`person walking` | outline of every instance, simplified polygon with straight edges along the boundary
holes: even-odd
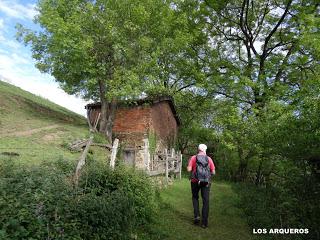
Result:
[[[200,144],[198,147],[198,154],[191,157],[188,164],[187,171],[191,173],[191,182],[192,200],[194,212],[194,224],[199,225],[200,221],[199,202],[199,192],[201,189],[201,195],[203,203],[202,212],[202,218],[201,227],[206,228],[208,227],[209,202],[209,196],[211,184],[211,178],[215,173],[215,166],[211,158],[206,155],[207,146],[204,144]]]

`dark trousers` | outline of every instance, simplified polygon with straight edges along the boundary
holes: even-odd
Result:
[[[193,205],[194,211],[194,218],[196,218],[200,217],[199,208],[199,192],[201,189],[201,195],[203,204],[202,211],[202,224],[207,225],[208,225],[209,202],[209,196],[211,184],[210,182],[208,185],[202,186],[197,183],[199,182],[191,182],[192,198]]]

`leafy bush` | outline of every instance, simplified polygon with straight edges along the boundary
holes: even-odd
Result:
[[[248,219],[249,225],[253,228],[300,228],[308,228],[310,233],[303,235],[283,235],[273,236],[275,235],[264,236],[265,239],[318,239],[319,229],[319,218],[320,210],[318,202],[319,200],[319,185],[311,174],[308,178],[304,178],[292,169],[290,169],[291,173],[286,172],[286,175],[278,179],[273,179],[273,184],[265,186],[257,186],[247,183],[242,183],[234,184],[234,187],[240,196],[240,206],[244,211]]]
[[[131,239],[141,227],[148,228],[156,209],[155,192],[147,177],[140,173],[120,167],[112,171],[102,164],[93,161],[85,168],[77,189],[73,186],[72,181],[73,165],[60,159],[57,163],[45,163],[37,167],[23,168],[14,162],[0,162],[0,239]]]

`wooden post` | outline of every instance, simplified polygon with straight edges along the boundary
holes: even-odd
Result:
[[[149,170],[153,171],[154,169],[154,168],[155,154],[151,155],[151,160],[150,158],[151,162],[151,169]]]
[[[167,149],[165,149],[165,171],[166,181],[168,185],[169,180],[168,182],[169,177],[169,173],[168,168],[169,167],[168,164],[168,156]]]
[[[171,153],[172,160],[171,163],[171,167],[173,171],[175,171],[175,167],[174,166],[175,162],[174,157],[175,159],[175,150],[176,149],[172,148]]]
[[[101,113],[99,113],[94,126],[94,131],[97,131],[97,126],[100,119]]]
[[[81,169],[85,164],[85,160],[89,150],[89,148],[93,141],[93,136],[90,136],[90,137],[82,154],[79,160],[76,168],[75,177],[75,184],[77,187],[80,175],[80,171]]]
[[[90,131],[93,131],[93,127],[91,123],[90,118],[91,109],[89,107],[87,110],[87,120],[89,127]]]
[[[113,143],[111,155],[110,164],[111,169],[114,169],[116,156],[119,142],[119,139],[116,138]]]
[[[181,181],[181,177],[182,173],[181,175],[182,171],[182,162],[183,160],[181,152],[180,154],[180,161],[179,168],[180,166],[179,173],[179,178]]]

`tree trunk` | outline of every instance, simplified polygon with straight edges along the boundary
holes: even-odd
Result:
[[[110,103],[106,97],[106,87],[104,81],[99,81],[100,98],[101,106],[101,118],[100,122],[99,131],[105,135],[107,140],[111,143],[112,143],[112,130],[115,117],[115,113],[117,105],[116,101],[114,98]]]
[[[237,173],[237,179],[242,182],[246,180],[247,176],[247,170],[248,162],[247,157],[244,156],[243,150],[239,145],[240,143],[238,142],[238,149],[239,161],[239,165]]]
[[[104,132],[106,136],[110,143],[112,143],[112,130],[115,118],[115,115],[117,104],[115,99],[112,100],[112,101],[107,104],[107,108],[106,127]]]
[[[259,163],[258,169],[256,174],[255,185],[257,186],[261,184],[262,182],[261,183],[263,175],[262,170],[263,158],[262,158]]]

